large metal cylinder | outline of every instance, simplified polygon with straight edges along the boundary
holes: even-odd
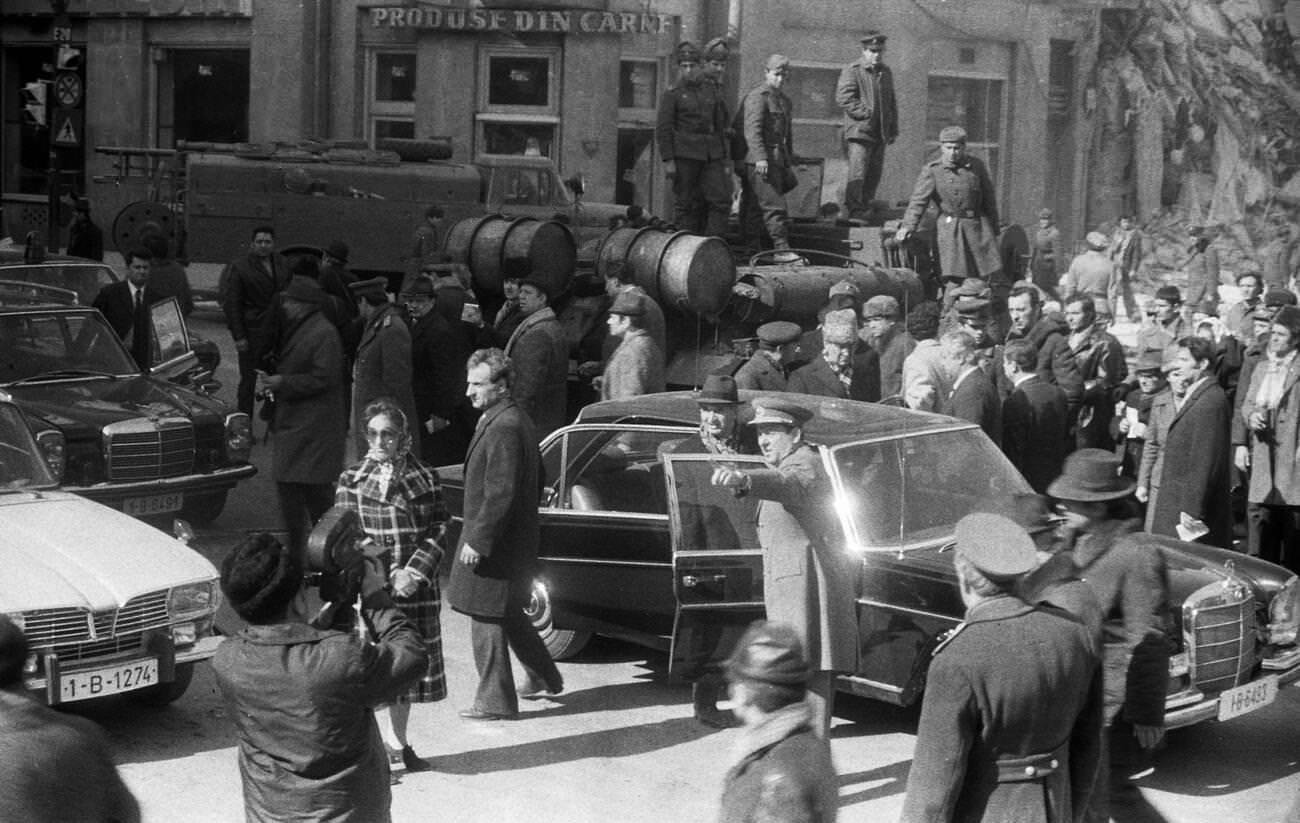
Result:
[[[653,228],[623,227],[610,232],[602,241],[595,254],[595,269],[603,277],[613,276],[619,266],[624,268],[625,278],[642,287],[661,307],[685,313],[709,316],[718,314],[726,304],[736,277],[736,270],[730,249],[721,239],[684,232],[668,232]]]
[[[902,268],[806,266],[808,265],[777,265],[752,267],[741,272],[730,306],[740,320],[751,323],[785,320],[806,325],[815,320],[820,309],[827,303],[829,290],[832,285],[845,280],[854,282],[864,300],[883,294],[896,297],[904,314],[925,298],[920,277],[913,270]]]
[[[504,279],[512,277],[536,277],[546,282],[552,294],[558,294],[566,288],[573,275],[576,264],[576,245],[571,231],[561,223],[525,217],[511,218],[500,215],[461,219],[452,226],[447,235],[445,249],[454,261],[466,264],[472,273],[474,289],[497,295],[502,293]]]

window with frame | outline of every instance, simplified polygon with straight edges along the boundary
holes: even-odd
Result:
[[[653,114],[657,106],[657,93],[659,68],[657,59],[625,59],[620,61],[619,80],[619,106],[623,113],[629,113],[634,116],[643,112],[650,112],[653,121]]]
[[[944,127],[958,124],[967,131],[967,152],[984,160],[993,181],[999,181],[1000,156],[1004,126],[1003,122],[1005,82],[1002,78],[932,75],[928,78],[926,135],[927,139],[926,162],[937,158],[939,151],[937,136]]]
[[[495,48],[481,51],[479,103],[479,148],[482,153],[490,154],[554,156],[558,136],[559,106],[558,50],[543,49]]]
[[[386,138],[415,138],[416,56],[414,52],[397,52],[377,51],[372,53],[369,68],[370,77],[367,90],[368,130],[371,142]]]
[[[839,157],[842,151],[841,130],[843,112],[834,98],[841,67],[829,64],[813,63],[792,63],[783,89],[792,102],[796,152],[802,156]]]

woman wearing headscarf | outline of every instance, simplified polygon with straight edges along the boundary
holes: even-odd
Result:
[[[384,550],[393,598],[399,609],[419,628],[430,658],[425,674],[408,693],[378,712],[379,725],[393,769],[426,770],[430,767],[416,755],[407,738],[411,702],[436,702],[446,697],[440,630],[441,596],[436,572],[443,551],[440,544],[448,517],[437,473],[412,453],[409,421],[397,404],[383,397],[367,405],[361,414],[368,450],[362,461],[341,473],[334,504],[355,511],[368,538]]]

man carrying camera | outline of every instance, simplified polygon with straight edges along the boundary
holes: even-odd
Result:
[[[375,642],[365,642],[349,629],[350,599],[339,595],[315,621],[308,622],[301,556],[264,532],[240,543],[222,564],[222,589],[237,614],[251,624],[220,646],[211,664],[236,727],[247,821],[320,820],[365,822],[390,820],[391,793],[388,760],[372,710],[408,689],[424,672],[428,658],[418,631],[395,607],[385,588],[386,573],[376,558],[368,557],[342,572],[360,578],[361,614]],[[345,581],[333,581],[339,591],[350,590]]]

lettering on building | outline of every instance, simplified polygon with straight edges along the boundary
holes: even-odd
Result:
[[[568,10],[461,9],[438,7],[383,6],[368,8],[371,27],[449,31],[569,34],[641,34],[658,35],[670,33],[674,19],[671,15],[656,14]]]

